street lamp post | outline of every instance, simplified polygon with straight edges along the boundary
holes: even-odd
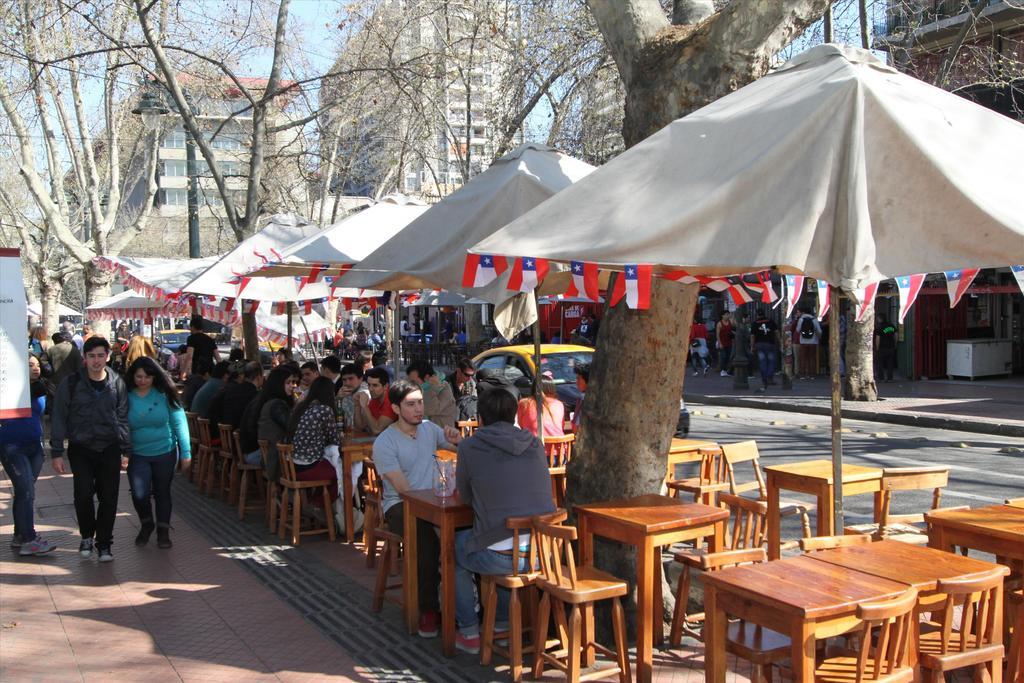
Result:
[[[196,146],[195,141],[188,127],[184,125],[186,140],[187,210],[188,224],[189,258],[200,258],[200,239],[198,209],[198,175],[196,171]],[[155,130],[159,124],[160,118],[170,112],[159,95],[148,88],[141,96],[138,105],[131,112],[142,117],[143,123],[148,130]],[[186,91],[185,97],[192,114],[199,114],[198,109]]]

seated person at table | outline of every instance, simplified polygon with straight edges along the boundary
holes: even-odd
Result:
[[[198,417],[209,419],[211,403],[224,387],[229,370],[230,365],[229,361],[219,361],[213,367],[207,380],[196,393],[191,402],[191,411],[197,413]]]
[[[438,375],[431,364],[425,361],[413,361],[406,369],[407,379],[420,386],[423,394],[425,411],[427,419],[443,427],[456,425],[457,407],[451,386]]]
[[[573,433],[578,432],[581,424],[582,414],[582,409],[589,379],[590,367],[590,363],[580,363],[575,366],[576,384],[580,394],[573,411],[571,424]]]
[[[300,380],[298,388],[298,394],[297,399],[300,400],[304,399],[313,381],[320,376],[318,367],[316,362],[312,361],[306,361],[300,365]]]
[[[363,372],[356,363],[346,364],[341,370],[340,377],[340,385],[337,389],[336,395],[340,413],[344,421],[345,431],[353,431],[355,427],[356,403],[356,394],[361,392],[369,395],[367,390],[362,390],[363,378]]]
[[[199,357],[193,363],[193,371],[184,382],[182,397],[182,404],[186,411],[192,410],[191,405],[196,394],[210,377],[212,366],[207,358],[203,357]]]
[[[259,448],[258,440],[266,440],[268,444],[268,459],[265,464],[267,477],[273,481],[279,479],[279,465],[277,451],[277,443],[284,442],[294,403],[294,390],[298,380],[298,373],[290,366],[280,366],[270,371],[260,393],[247,409],[248,420],[243,415],[243,426],[240,430],[247,464],[261,464],[262,458]],[[255,416],[255,437],[250,440],[249,435],[253,434],[253,412]]]
[[[382,479],[383,487],[382,508],[386,525],[391,532],[404,536],[404,504],[399,496],[403,491],[432,489],[436,469],[435,452],[439,449],[454,449],[460,440],[458,430],[450,427],[443,429],[437,425],[423,420],[424,412],[422,392],[418,386],[406,380],[400,380],[388,388],[388,398],[398,419],[378,436],[373,445],[373,461]],[[437,637],[440,605],[438,600],[440,547],[439,539],[433,525],[420,520],[416,528],[419,623],[419,636],[426,638]]]
[[[301,481],[329,480],[334,483],[329,488],[332,501],[338,498],[337,471],[333,463],[325,457],[328,449],[332,449],[336,460],[339,442],[339,437],[334,414],[334,385],[326,378],[318,377],[311,384],[305,398],[296,405],[289,421],[286,439],[293,444],[293,456],[297,479]],[[319,501],[314,497],[314,507]]]
[[[335,391],[340,390],[342,386],[341,375],[341,363],[337,356],[332,355],[328,355],[321,360],[319,369],[320,375],[329,378],[335,385]]]
[[[222,404],[220,410],[220,423],[231,425],[233,429],[238,429],[241,424],[243,414],[247,406],[256,398],[264,381],[262,366],[257,362],[246,362],[242,361],[243,369],[241,381],[230,383],[223,388],[222,395]]]
[[[474,434],[459,443],[456,479],[460,501],[472,506],[474,511],[474,527],[456,532],[456,618],[459,628],[456,646],[469,653],[479,650],[474,573],[503,575],[512,573],[513,534],[506,528],[506,518],[539,515],[554,512],[551,479],[543,446],[535,434],[514,426],[517,409],[516,395],[504,389],[494,389],[480,395],[478,407],[480,425]],[[502,625],[508,622],[509,590],[498,587],[496,623]],[[527,570],[529,535],[521,534],[519,538],[522,554],[519,570]]]
[[[543,436],[564,436],[565,406],[558,397],[552,373],[545,370],[541,377],[541,383],[543,398]],[[520,428],[534,435],[537,435],[537,402],[535,397],[531,395],[519,400],[516,418],[516,422]]]
[[[389,382],[387,373],[381,368],[370,368],[364,375],[368,388],[368,394],[360,392],[355,395],[356,410],[354,419],[355,431],[366,431],[376,435],[380,434],[391,424],[396,421],[397,415],[388,396]]]

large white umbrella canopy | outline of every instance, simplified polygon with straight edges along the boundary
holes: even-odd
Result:
[[[158,300],[169,298],[177,299],[186,284],[213,265],[219,257],[215,256],[193,259],[136,259],[121,257],[101,256],[94,258],[94,263],[110,271],[118,273],[123,284],[150,298]]]
[[[1024,157],[1024,125],[885,66],[869,52],[839,45],[821,45],[800,54],[775,72],[671,124],[472,248],[472,252],[594,262],[614,268],[638,262],[710,275],[751,272],[776,267],[782,272],[804,273],[850,290],[893,276],[1024,262],[1024,167],[1009,160]]]
[[[161,316],[181,316],[190,314],[190,308],[186,305],[171,301],[158,301],[132,290],[128,289],[86,308],[87,317],[92,320],[116,320],[129,318],[148,319]]]
[[[189,293],[226,298],[237,298],[265,302],[294,302],[328,298],[328,288],[323,282],[314,282],[303,285],[300,278],[290,276],[280,277],[252,278],[242,287],[238,280],[257,267],[279,258],[283,251],[295,243],[318,232],[316,225],[295,214],[275,214],[262,230],[240,243],[184,286],[182,290]]]
[[[312,267],[318,267],[320,275],[338,277],[340,269],[359,262],[428,209],[428,205],[421,201],[398,194],[386,196],[374,204],[348,216],[339,222],[317,233],[296,242],[281,253],[281,258],[272,260],[270,264],[260,266],[251,273],[255,277],[280,276],[307,276]]]
[[[464,289],[462,283],[466,250],[503,226],[591,173],[595,168],[544,145],[528,144],[521,146],[497,160],[483,173],[471,179],[467,184],[432,207],[383,244],[339,279],[339,283],[347,287],[370,287],[387,290],[442,289],[483,299],[497,305],[516,295],[506,287],[509,271],[484,288]],[[547,226],[546,233],[555,226]]]
[[[488,303],[485,300],[466,296],[456,293],[439,290],[422,290],[418,296],[409,300],[403,302],[403,307],[448,307],[470,305],[480,305]]]
[[[293,325],[290,343],[301,345],[311,342],[322,341],[329,335],[334,334],[330,325],[316,310],[302,316],[296,313],[291,316]],[[261,340],[268,340],[278,344],[284,345],[289,343],[287,314],[273,314],[262,307],[256,310],[255,319],[257,337]],[[204,318],[232,326],[241,325],[241,317],[237,310],[226,311],[214,304],[203,303],[197,308]]]
[[[59,316],[72,317],[80,317],[82,314],[78,311],[58,302],[57,307],[57,313]],[[37,301],[35,302],[28,303],[26,308],[28,315],[35,316],[42,316],[42,306],[41,302]]]

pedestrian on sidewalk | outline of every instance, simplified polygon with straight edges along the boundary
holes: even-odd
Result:
[[[775,384],[773,379],[778,341],[778,325],[766,313],[760,312],[751,327],[752,350],[758,360],[762,382],[762,386],[758,391],[762,393],[766,392],[768,384]]]
[[[167,549],[173,546],[169,535],[171,510],[171,482],[180,458],[183,473],[187,473],[191,463],[190,438],[185,413],[171,379],[151,357],[143,356],[136,359],[128,369],[127,376],[130,391],[128,397],[128,421],[131,434],[132,452],[127,469],[133,504],[139,517],[140,530],[135,540],[137,546],[146,545],[155,528],[158,548]],[[155,525],[151,498],[155,500],[156,514]]]
[[[693,369],[693,376],[703,373],[704,377],[708,374],[710,366],[708,361],[707,330],[706,325],[698,316],[693,322],[691,327],[689,347],[690,357],[690,362]]]
[[[879,324],[874,337],[874,347],[878,355],[879,369],[883,381],[888,382],[893,380],[896,363],[897,337],[897,328],[895,324],[889,322],[888,318],[885,314],[881,314]]]
[[[797,347],[797,374],[805,379],[811,379],[817,375],[817,356],[819,343],[822,335],[822,329],[817,319],[809,312],[798,309],[794,324],[795,336]]]
[[[720,370],[720,376],[724,377],[729,375],[729,368],[732,356],[733,341],[735,334],[733,327],[731,313],[728,311],[724,311],[715,329],[715,336],[717,348],[719,352]]]
[[[10,479],[14,490],[13,503],[14,533],[10,548],[18,550],[20,556],[42,555],[52,551],[58,546],[37,534],[34,525],[35,484],[41,469],[44,456],[42,444],[42,417],[52,386],[41,375],[41,364],[36,356],[28,354],[30,388],[31,416],[0,420],[0,463]]]
[[[120,471],[127,467],[131,446],[128,422],[128,391],[121,377],[106,366],[112,352],[106,338],[94,334],[83,342],[84,367],[81,372],[67,377],[58,388],[54,403],[51,428],[51,446],[52,466],[59,475],[69,471],[64,459],[65,438],[68,442],[67,455],[74,480],[74,500],[77,520],[82,538],[79,550],[82,557],[89,558],[95,548],[102,563],[114,560],[111,550],[112,539],[120,481]],[[98,507],[94,505],[94,496],[98,501]]]

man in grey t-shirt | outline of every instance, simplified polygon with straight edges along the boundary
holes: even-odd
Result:
[[[424,412],[422,392],[418,386],[404,379],[389,385],[388,398],[398,420],[387,427],[377,438],[373,446],[373,462],[382,479],[383,489],[382,505],[385,521],[391,532],[404,536],[404,506],[399,493],[409,490],[428,489],[432,487],[436,465],[435,452],[441,448],[453,450],[461,439],[459,431],[451,427],[442,428],[423,419]],[[440,607],[438,602],[440,545],[434,526],[420,519],[416,528],[417,558],[417,572],[419,588],[419,636],[427,638],[437,637]]]

